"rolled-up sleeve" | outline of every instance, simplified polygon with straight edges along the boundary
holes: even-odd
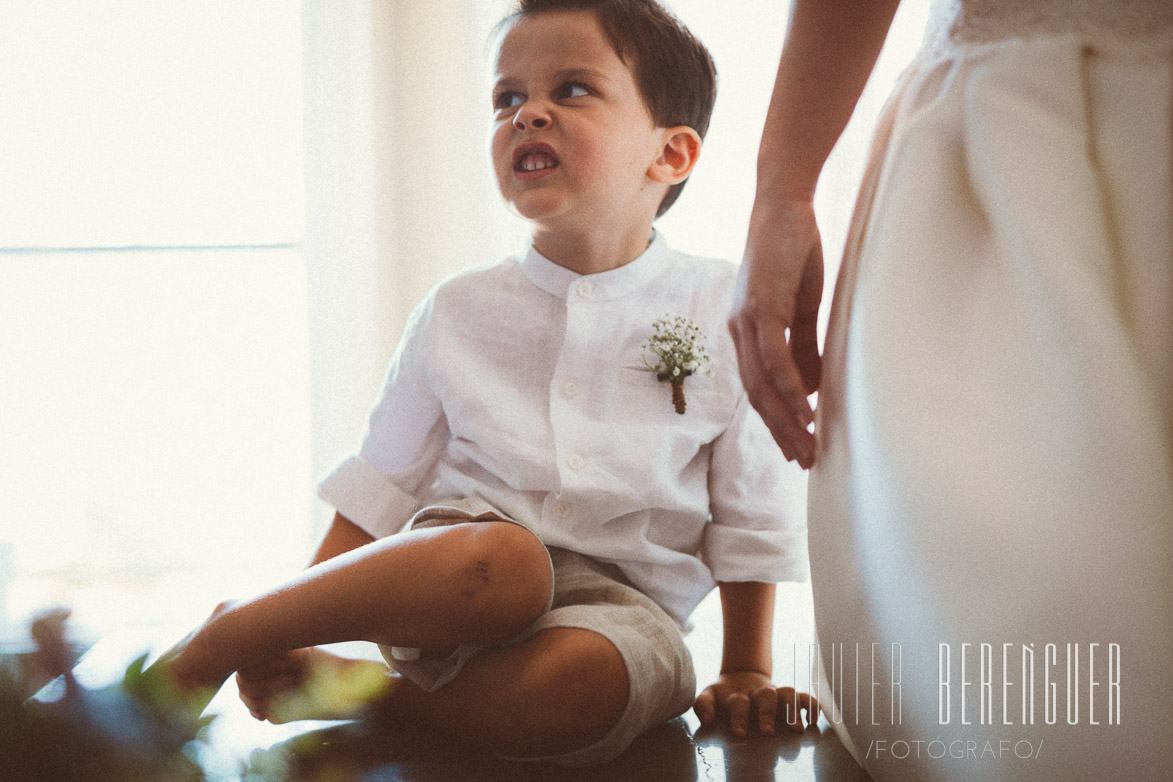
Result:
[[[706,525],[702,543],[702,557],[718,582],[760,581],[764,582],[803,581],[809,578],[806,518],[806,475],[797,464],[787,462],[764,424],[743,393],[730,426],[714,441],[709,481],[712,521]]]
[[[414,496],[402,490],[386,476],[375,469],[360,455],[352,455],[339,464],[318,486],[319,496],[333,506],[339,513],[375,537],[383,537],[399,530],[413,512],[417,504]]]
[[[369,417],[368,428],[359,452],[347,458],[319,483],[317,494],[348,519],[375,537],[384,537],[401,529],[420,504],[417,498],[431,479],[435,464],[445,446],[448,432],[442,406],[428,383],[426,364],[430,298],[416,308],[408,322],[404,335],[391,362],[381,393]]]

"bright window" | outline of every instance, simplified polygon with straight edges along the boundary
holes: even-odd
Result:
[[[34,3],[5,3],[0,31],[0,209],[0,247],[95,247],[264,245],[296,242],[302,233],[300,6],[287,0],[181,2],[177,0],[39,0]]]
[[[0,31],[0,241],[0,607],[0,623],[10,638],[29,613],[58,602],[72,606],[80,630],[94,632],[137,624],[193,621],[221,598],[254,590],[305,557],[311,499],[306,269],[301,248],[303,224],[301,24],[298,4],[282,0],[183,2],[175,0],[41,0],[6,4]]]

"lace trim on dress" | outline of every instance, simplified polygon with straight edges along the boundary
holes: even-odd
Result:
[[[1168,39],[1173,37],[1173,0],[934,0],[926,31],[925,48],[931,51],[1056,35],[1080,34],[1096,40],[1127,42]]]

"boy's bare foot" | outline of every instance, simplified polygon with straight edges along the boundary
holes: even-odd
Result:
[[[302,720],[347,720],[360,718],[370,713],[385,696],[393,684],[392,674],[382,662],[340,657],[317,648],[296,650],[267,663],[237,672],[237,682],[242,700],[256,719],[269,721],[276,724]]]
[[[146,669],[137,674],[134,683],[126,682],[136,695],[167,709],[175,707],[197,718],[233,672],[222,670],[208,646],[205,632],[210,623],[231,605],[225,602],[218,605],[206,621],[165,652]]]

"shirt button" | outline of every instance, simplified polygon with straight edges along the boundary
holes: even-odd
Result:
[[[577,382],[573,380],[567,380],[562,386],[562,392],[564,397],[568,399],[572,399],[576,397],[579,391],[579,386]]]
[[[556,504],[555,510],[558,516],[562,518],[566,518],[570,516],[573,509],[571,505],[565,501],[561,501]]]
[[[573,470],[581,470],[585,465],[586,461],[581,455],[575,454],[567,458],[567,465]]]
[[[596,291],[596,287],[595,284],[588,280],[582,280],[576,284],[576,290],[580,297],[588,299],[593,298]]]

